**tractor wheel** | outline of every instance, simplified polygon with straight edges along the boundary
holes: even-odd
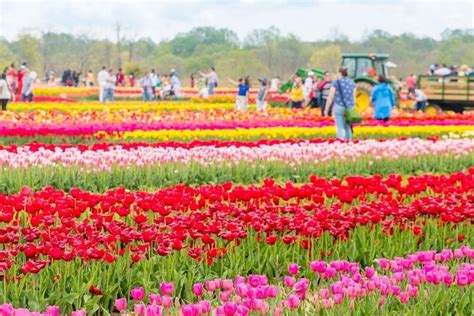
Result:
[[[370,98],[372,91],[373,87],[370,83],[366,82],[358,82],[356,85],[356,108],[359,113],[363,113],[368,109],[369,109],[371,105],[370,102]]]

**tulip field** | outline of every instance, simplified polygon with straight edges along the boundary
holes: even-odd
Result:
[[[238,112],[223,96],[219,102],[187,101],[160,102],[118,101],[103,105],[94,101],[73,102],[57,101],[8,104],[8,110],[0,113],[0,315],[124,315],[145,316],[178,315],[188,316],[303,315],[472,315],[474,311],[474,113],[429,115],[397,111],[389,122],[379,122],[367,115],[354,129],[354,142],[336,141],[333,118],[321,118],[319,109],[268,108],[264,113],[251,106],[248,112]],[[48,92],[50,96],[60,95],[60,90]]]

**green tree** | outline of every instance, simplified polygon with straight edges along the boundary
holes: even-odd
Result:
[[[309,66],[324,70],[330,71],[331,72],[335,72],[337,68],[341,63],[341,50],[339,46],[334,45],[331,45],[315,51],[311,56],[309,62]]]

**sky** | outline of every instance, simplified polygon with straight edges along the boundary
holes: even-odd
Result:
[[[360,1],[338,0],[170,0],[94,0],[0,0],[0,36],[12,40],[23,32],[32,32],[38,34],[43,31],[64,32],[76,34],[86,34],[94,38],[105,38],[114,39],[115,26],[120,25],[128,38],[149,37],[157,42],[173,38],[176,34],[188,31],[196,26],[209,26],[232,29],[242,40],[252,29],[276,26],[284,33],[292,33],[306,41],[329,39],[336,33],[346,34],[351,40],[359,40],[376,28],[394,34],[409,32],[421,37],[427,36],[435,38],[439,38],[442,31],[448,28],[474,29],[474,0],[452,0],[436,1],[418,0],[414,1],[402,0],[370,0]]]

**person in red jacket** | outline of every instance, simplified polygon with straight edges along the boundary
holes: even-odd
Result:
[[[120,86],[125,86],[125,75],[122,70],[123,69],[119,68],[119,71],[117,75],[117,85]]]

